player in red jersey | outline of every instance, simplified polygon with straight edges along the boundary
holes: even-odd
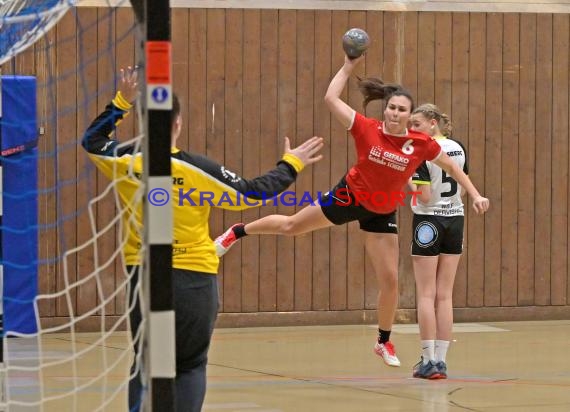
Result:
[[[325,101],[334,117],[352,133],[356,147],[357,161],[335,187],[325,194],[317,205],[308,206],[291,216],[271,215],[247,224],[235,224],[215,240],[218,256],[225,254],[236,241],[245,235],[262,234],[300,235],[311,231],[358,220],[361,228],[366,234],[365,245],[375,271],[379,287],[378,303],[377,307],[379,334],[374,350],[389,366],[401,366],[390,339],[390,334],[398,301],[398,262],[399,250],[397,234],[396,213],[398,202],[393,201],[392,193],[400,193],[419,165],[426,160],[431,161],[443,169],[472,195],[474,209],[478,213],[483,213],[489,208],[489,200],[481,196],[464,172],[447,155],[432,138],[422,133],[408,130],[407,126],[414,104],[411,95],[399,85],[388,85],[377,79],[359,80],[359,88],[364,96],[364,107],[372,100],[381,99],[386,102],[383,121],[366,117],[357,112],[342,100],[340,96],[355,67],[362,61],[363,57],[351,60],[346,56],[344,64],[331,81],[325,97]]]

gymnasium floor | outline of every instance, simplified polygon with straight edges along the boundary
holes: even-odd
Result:
[[[374,326],[331,326],[219,329],[215,331],[208,369],[209,386],[204,408],[204,412],[365,412],[370,411],[439,412],[479,411],[483,412],[570,411],[570,321],[544,321],[540,322],[513,322],[455,325],[454,341],[448,356],[449,380],[428,381],[411,378],[411,368],[419,358],[418,325],[395,325],[392,337],[403,365],[399,368],[386,367],[372,351],[376,331]],[[94,345],[100,337],[96,334],[78,334],[74,345],[69,335],[57,334],[45,336],[41,344],[17,339],[9,339],[9,360],[12,365],[32,367],[36,365],[39,352],[46,361],[57,361],[91,348],[73,362],[61,362],[39,373],[31,370],[13,371],[8,378],[9,400],[39,401],[41,391],[47,397],[62,397],[35,407],[11,406],[9,411],[126,411],[126,377],[130,358],[123,349],[126,345],[127,333],[119,332]],[[75,397],[65,395],[78,386],[84,387]],[[107,365],[108,373],[100,376],[103,365]]]
[[[540,322],[457,324],[448,357],[449,380],[429,381],[410,378],[412,366],[419,360],[419,341],[417,325],[396,325],[392,336],[403,367],[397,368],[386,367],[372,351],[375,333],[374,326],[340,326],[239,329],[217,329],[209,361],[209,387],[204,410],[210,412],[276,412],[280,411],[311,412],[370,411],[437,412],[479,411],[516,412],[527,411],[570,412],[570,321],[546,321]]]

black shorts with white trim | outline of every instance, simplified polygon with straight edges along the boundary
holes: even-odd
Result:
[[[461,254],[463,249],[463,240],[464,216],[452,216],[448,217],[428,215],[422,215],[414,214],[413,223],[413,235],[411,249],[412,256],[437,256],[440,254]]]

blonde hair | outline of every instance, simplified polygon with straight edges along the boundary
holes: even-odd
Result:
[[[428,103],[418,106],[411,114],[421,114],[429,120],[436,120],[439,128],[442,134],[447,137],[451,137],[452,133],[452,126],[451,121],[448,115],[444,113],[434,104]]]

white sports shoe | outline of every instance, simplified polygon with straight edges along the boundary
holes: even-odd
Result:
[[[394,345],[389,341],[380,345],[377,341],[374,347],[374,351],[377,355],[381,357],[386,364],[390,366],[399,367],[401,364],[399,360],[396,355]]]

